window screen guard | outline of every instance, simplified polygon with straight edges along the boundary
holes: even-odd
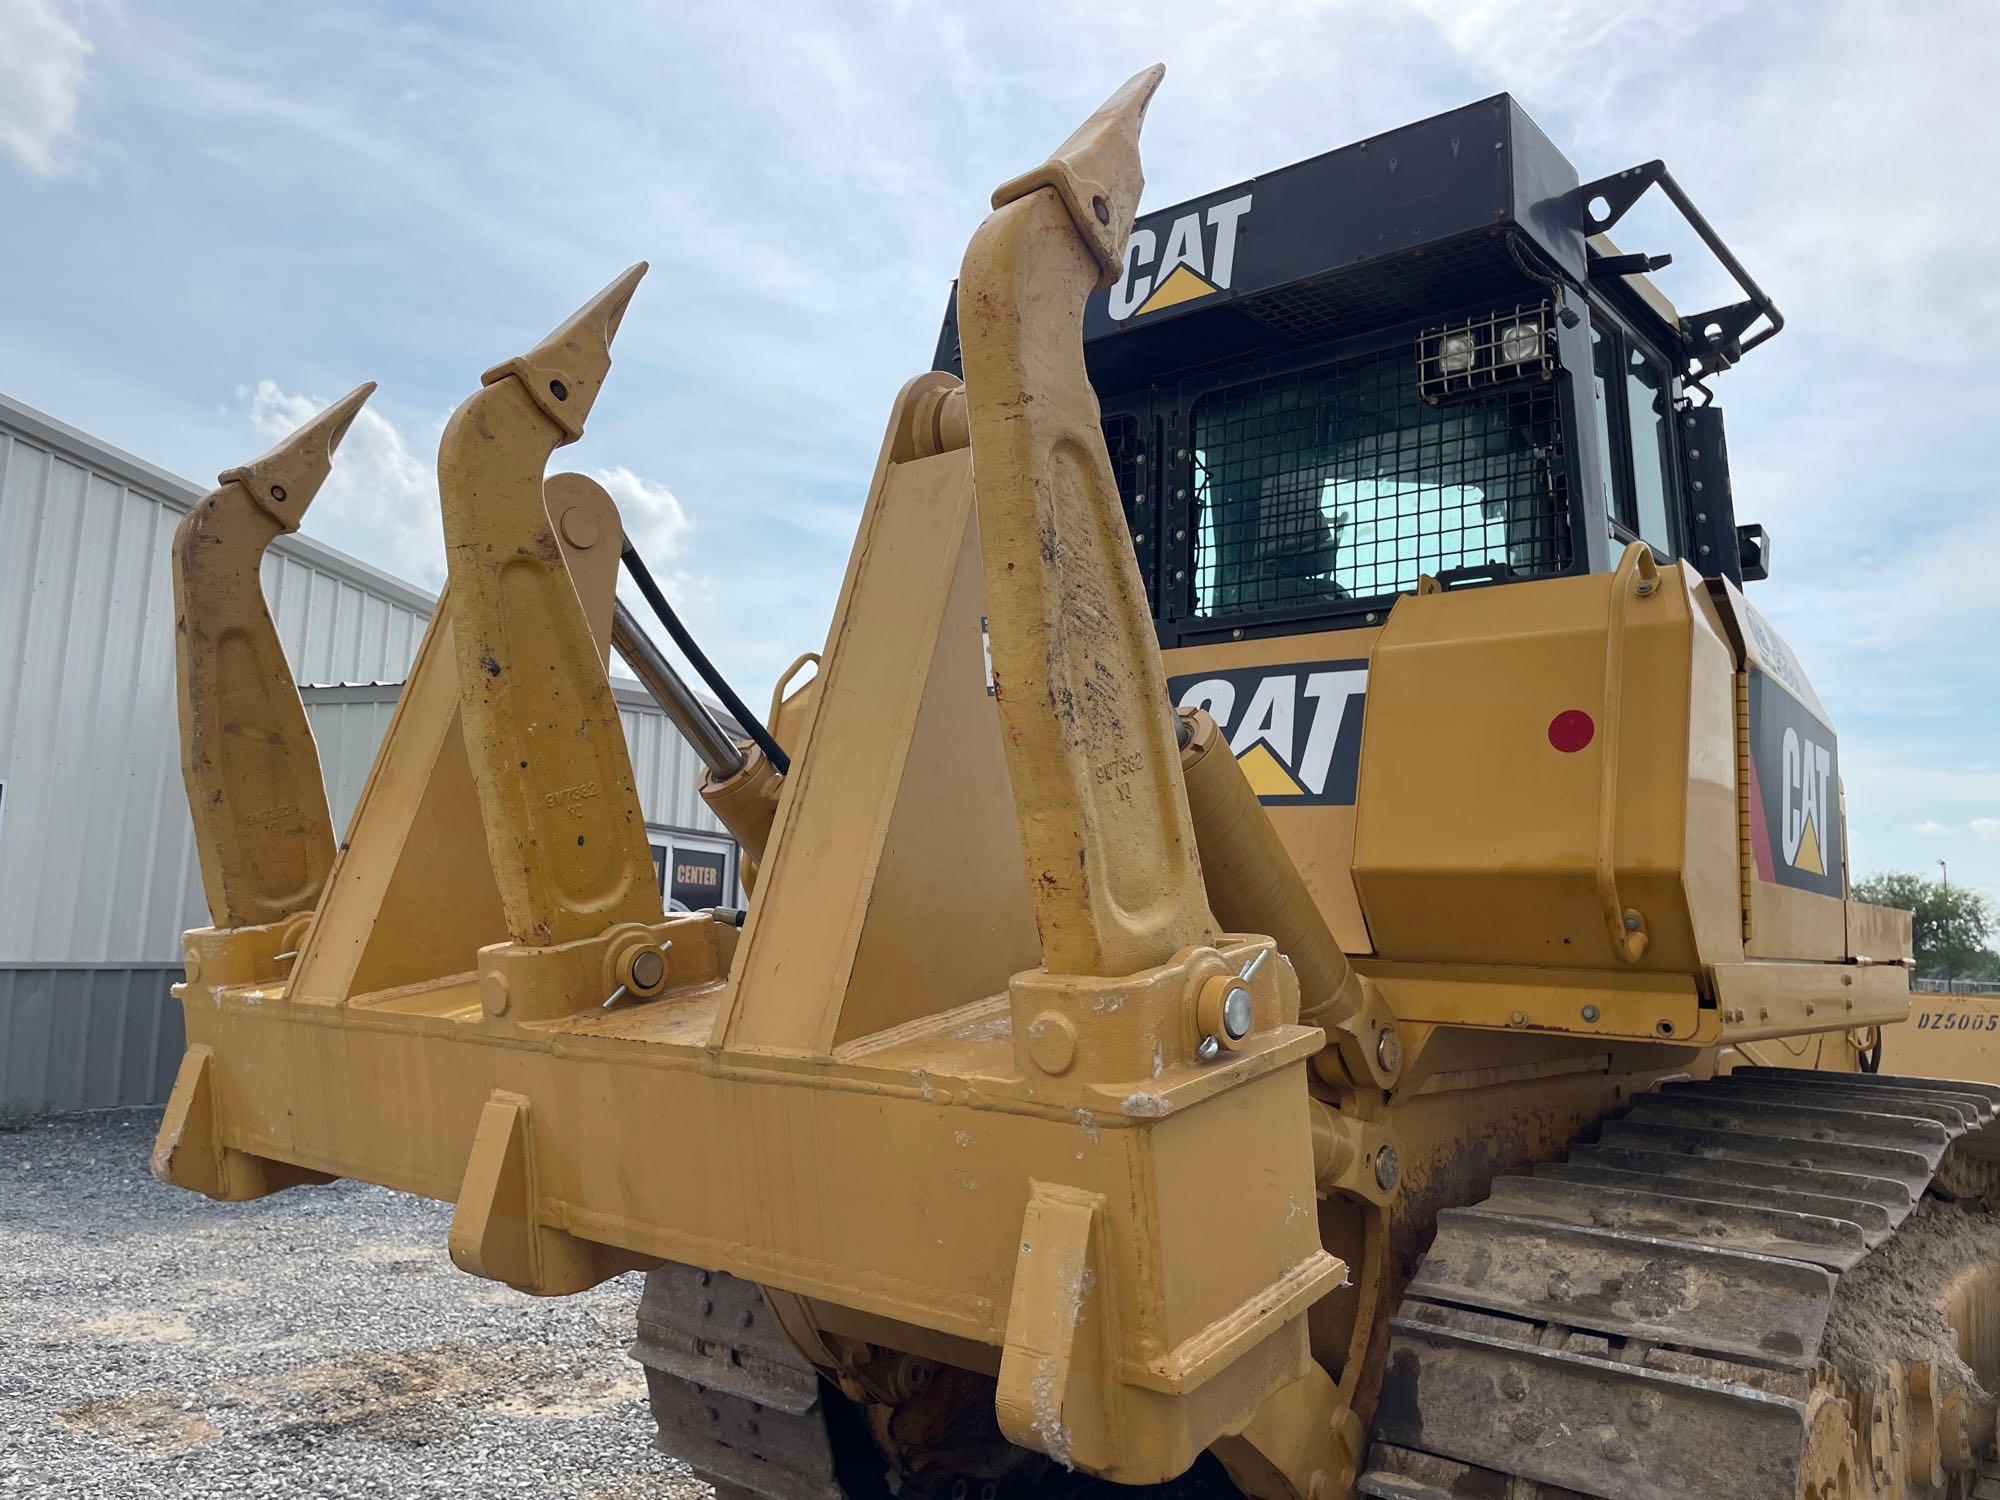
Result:
[[[1415,589],[1418,575],[1464,571],[1496,578],[1545,576],[1568,571],[1572,544],[1559,405],[1553,380],[1542,379],[1467,393],[1431,406],[1420,395],[1416,353],[1403,342],[1379,352],[1219,389],[1197,398],[1191,412],[1193,614],[1211,619],[1274,610],[1334,609]]]
[[[1149,606],[1157,612],[1157,569],[1153,561],[1156,550],[1150,520],[1151,509],[1146,483],[1146,451],[1140,420],[1131,413],[1103,412],[1100,419],[1113,469],[1114,481],[1124,508],[1126,522],[1137,552]]]

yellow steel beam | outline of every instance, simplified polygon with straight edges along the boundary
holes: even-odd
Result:
[[[321,892],[334,855],[333,831],[316,749],[294,679],[261,590],[260,567],[266,548],[280,535],[294,531],[330,471],[333,452],[375,387],[369,382],[340,399],[250,463],[221,473],[217,487],[197,501],[176,531],[172,552],[182,764],[208,905],[215,925],[233,928],[276,923],[311,908]]]
[[[1217,929],[1204,893],[1158,648],[1083,357],[1080,326],[1087,296],[1116,276],[1143,182],[1137,143],[1146,107],[1165,70],[1156,66],[1130,80],[1040,167],[1003,185],[966,252],[957,295],[991,632],[993,674],[1045,964],[1052,972],[1107,976],[1131,973],[1166,961],[1176,950],[1212,941]]]
[[[439,449],[439,476],[465,738],[508,931],[519,944],[552,945],[590,938],[617,922],[658,923],[663,912],[616,704],[544,502],[544,468],[555,447],[578,439],[610,364],[609,345],[645,267],[629,269],[532,350],[485,373],[482,386],[450,418]]]

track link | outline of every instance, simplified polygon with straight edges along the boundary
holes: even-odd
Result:
[[[1845,1409],[1825,1400],[1819,1354],[1839,1275],[1888,1242],[1931,1186],[1991,1175],[1981,1165],[2000,1153],[2000,1087],[1937,1080],[1747,1068],[1717,1080],[1673,1084],[1639,1097],[1590,1144],[1523,1177],[1499,1179],[1484,1203],[1439,1214],[1436,1237],[1392,1322],[1387,1370],[1361,1493],[1382,1500],[1502,1500],[1580,1495],[1656,1500],[1703,1496],[1789,1500],[1802,1494],[1818,1455],[1844,1437]]]
[[[687,1462],[723,1496],[734,1493],[776,1500],[842,1500],[826,1403],[817,1371],[787,1339],[757,1285],[726,1274],[670,1263],[648,1272],[632,1354],[645,1368],[651,1410],[657,1424],[656,1447]]]
[[[947,1393],[950,1401],[975,1405],[979,1418],[968,1427],[919,1419],[920,1434],[933,1445],[925,1474],[889,1476],[885,1455],[870,1436],[864,1413],[791,1344],[759,1286],[723,1273],[670,1263],[648,1272],[632,1354],[645,1369],[658,1449],[685,1462],[716,1489],[718,1500],[877,1500],[892,1493],[904,1500],[1191,1500],[1222,1500],[1237,1493],[1218,1461],[1206,1454],[1180,1479],[1154,1486],[1124,1487],[1054,1466],[1041,1456],[1007,1448],[996,1460],[991,1391]],[[950,1468],[951,1458],[971,1459],[972,1473]]]

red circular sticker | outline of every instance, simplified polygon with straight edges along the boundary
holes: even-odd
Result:
[[[1594,736],[1595,726],[1591,716],[1582,710],[1572,709],[1557,714],[1549,723],[1547,734],[1550,744],[1557,750],[1564,753],[1574,753],[1587,747]]]

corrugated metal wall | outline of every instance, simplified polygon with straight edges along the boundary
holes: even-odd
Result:
[[[699,795],[701,764],[692,748],[642,688],[614,685],[644,815],[649,825],[717,834],[725,839],[730,836]],[[734,722],[714,703],[708,704],[717,719],[733,730]]]
[[[320,757],[336,837],[344,836],[395,709],[399,686],[369,684],[356,687],[309,687],[301,690]]]
[[[168,550],[175,526],[203,490],[0,395],[0,982],[0,1109],[59,1110],[162,1101],[184,1046],[179,1007],[166,992],[179,975],[180,933],[208,922],[181,781]],[[267,553],[262,583],[295,675],[304,689],[337,828],[346,829],[435,602],[432,596],[314,541],[286,536]],[[634,685],[618,688],[621,714],[648,824],[728,839],[697,793],[699,763],[657,707]]]
[[[175,526],[201,489],[19,404],[0,396],[0,837],[0,1106],[70,1107],[103,1100],[104,1073],[95,1063],[74,1083],[77,1055],[105,1062],[151,1049],[167,971],[178,962],[181,930],[206,920],[179,773],[169,546]],[[287,652],[301,681],[401,679],[435,602],[428,594],[313,541],[288,536],[267,554],[263,582]],[[146,1069],[120,1066],[118,1087],[129,1092]],[[108,1037],[103,1026],[133,1028]]]
[[[645,820],[654,827],[711,834],[727,840],[728,834],[698,794],[700,762],[687,743],[642,688],[613,681]],[[375,755],[386,732],[401,687],[394,683],[308,686],[301,690],[319,751],[335,828],[346,829]],[[709,705],[720,721],[731,723],[717,705]]]
[[[180,517],[202,490],[0,397],[0,643],[0,713],[0,965],[177,963],[182,929],[206,919],[179,772],[169,544]],[[295,673],[301,681],[401,680],[434,604],[431,596],[316,542],[286,536],[266,556],[263,583]]]
[[[168,988],[182,977],[178,966],[13,968],[0,966],[0,1110],[34,1113],[158,1103],[166,1099],[186,1046],[181,1006],[172,1000]]]

